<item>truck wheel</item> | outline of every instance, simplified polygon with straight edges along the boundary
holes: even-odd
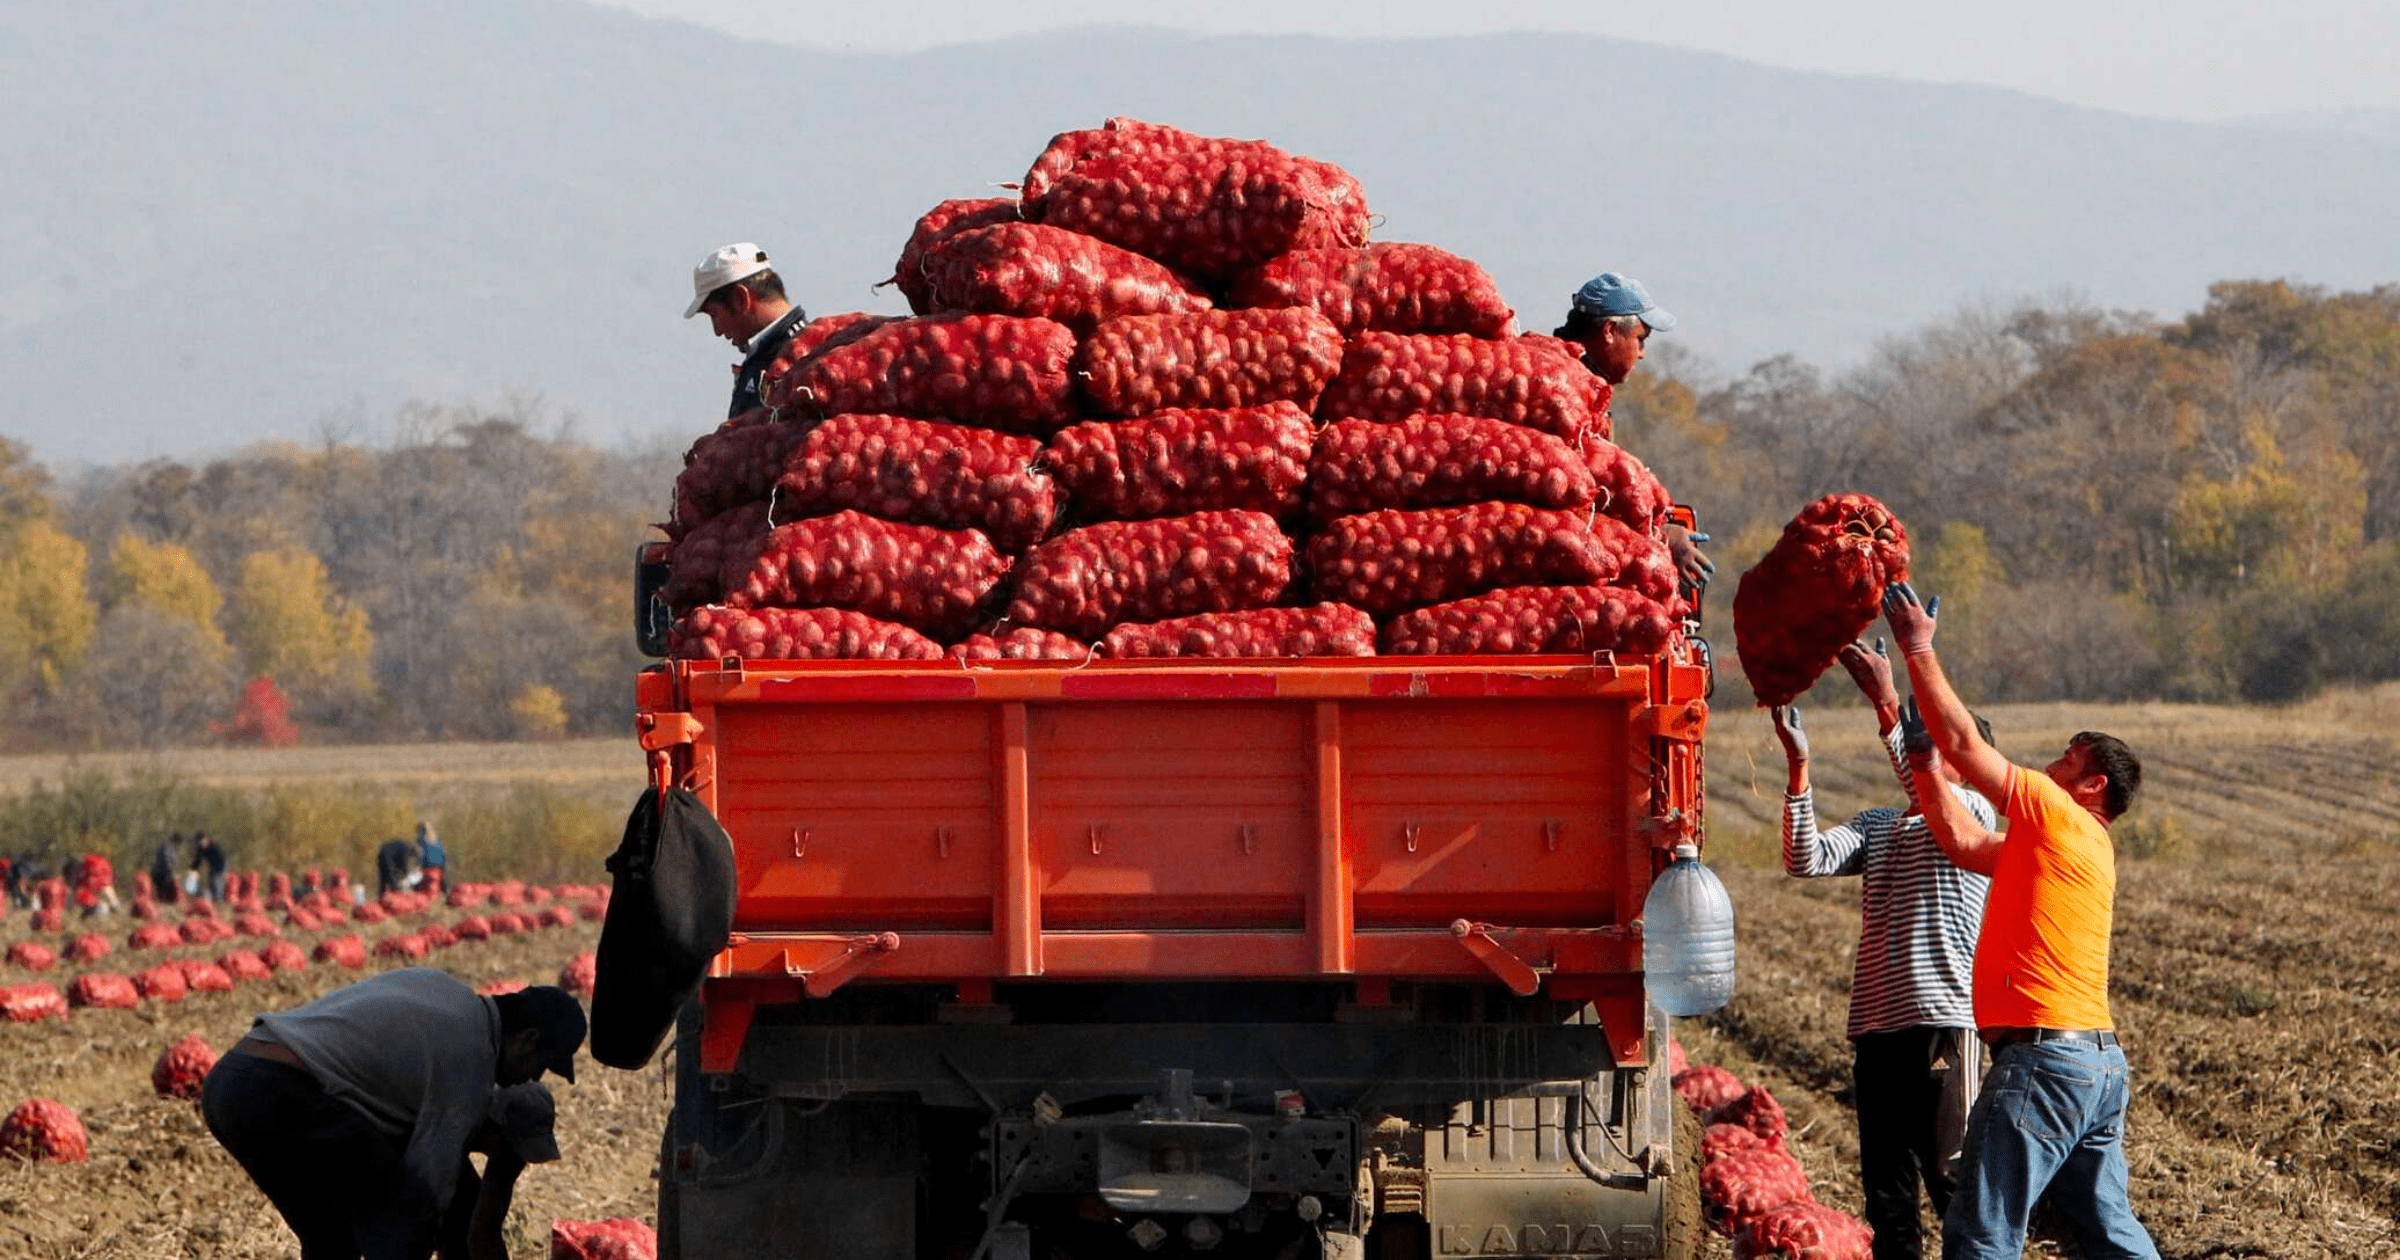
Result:
[[[1701,1252],[1706,1235],[1700,1191],[1701,1146],[1705,1128],[1699,1114],[1677,1098],[1673,1103],[1676,1123],[1673,1138],[1674,1164],[1664,1191],[1662,1238],[1664,1260],[1694,1260]]]

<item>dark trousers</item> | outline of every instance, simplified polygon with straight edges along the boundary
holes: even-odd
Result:
[[[1920,1026],[1854,1038],[1854,1078],[1865,1221],[1874,1229],[1873,1260],[1922,1260],[1924,1253],[1920,1212],[1920,1188],[1938,1216],[1946,1215],[1956,1184],[1949,1160],[1959,1147],[1965,1111],[1982,1065],[1972,1030]]]
[[[328,1095],[313,1076],[299,1068],[244,1053],[228,1053],[206,1078],[201,1101],[203,1116],[213,1135],[242,1166],[298,1236],[303,1260],[422,1260],[445,1238],[462,1237],[479,1186],[464,1158],[449,1220],[436,1221],[430,1195],[405,1169],[401,1144],[375,1127],[358,1110]],[[466,1255],[462,1245],[446,1254]]]

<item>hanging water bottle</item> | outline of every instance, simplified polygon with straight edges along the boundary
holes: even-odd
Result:
[[[1735,979],[1735,940],[1733,908],[1726,890],[1716,876],[1698,860],[1695,844],[1675,845],[1673,863],[1657,876],[1645,900],[1643,942],[1645,987],[1651,999],[1671,1016],[1698,1016],[1721,1008],[1732,996]]]

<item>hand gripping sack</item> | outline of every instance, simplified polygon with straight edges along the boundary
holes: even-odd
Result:
[[[735,906],[736,875],[730,838],[697,797],[685,788],[644,791],[631,813],[620,848],[605,862],[613,881],[596,955],[596,975],[591,1002],[591,1051],[598,1062],[629,1071],[646,1065],[672,1026],[679,1009],[692,998],[708,965],[729,939]]]

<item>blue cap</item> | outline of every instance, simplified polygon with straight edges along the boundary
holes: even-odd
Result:
[[[1598,317],[1639,316],[1652,331],[1663,332],[1672,330],[1677,322],[1675,317],[1654,303],[1641,283],[1609,271],[1596,277],[1581,287],[1572,298],[1573,309]]]

